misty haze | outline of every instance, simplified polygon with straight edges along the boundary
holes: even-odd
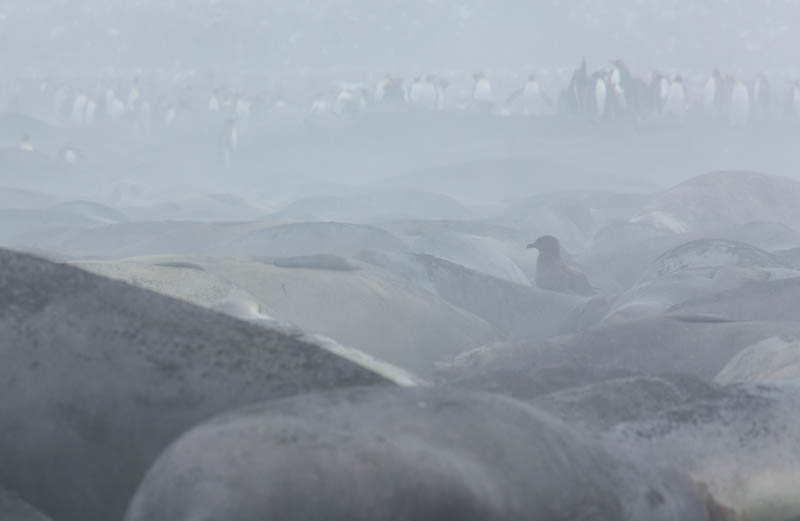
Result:
[[[0,521],[800,521],[800,51],[800,0],[0,0]]]

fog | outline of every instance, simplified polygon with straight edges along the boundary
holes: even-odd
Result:
[[[462,1],[48,0],[0,0],[0,418],[0,520],[105,521],[289,520],[525,520],[600,519],[788,521],[800,519],[800,74],[793,20],[800,20],[799,0]]]
[[[78,7],[69,1],[5,1],[2,6],[3,60],[22,69],[44,65],[60,71],[91,70],[101,67],[144,68],[181,66],[234,72],[241,68],[276,70],[308,67],[321,68],[349,67],[370,70],[458,67],[561,67],[583,57],[604,62],[610,57],[623,58],[636,67],[692,67],[705,70],[715,66],[752,72],[794,67],[795,54],[791,23],[800,9],[794,0],[753,2],[744,0],[662,1],[653,0],[604,2],[585,0],[564,5],[554,0],[488,2],[484,1],[417,0],[402,2],[331,1],[327,2],[232,0],[228,1],[170,0],[160,2],[144,0],[82,1]]]

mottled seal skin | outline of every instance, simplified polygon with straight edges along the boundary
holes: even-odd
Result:
[[[543,410],[596,439],[619,446],[647,461],[669,462],[706,484],[715,498],[736,511],[739,521],[786,521],[800,513],[800,383],[792,380],[721,386],[687,375],[646,375],[610,368],[586,367],[522,367],[515,370],[509,369],[490,371],[447,384],[460,388],[488,390],[516,398]]]
[[[737,511],[741,521],[785,521],[800,515],[800,401],[800,385],[795,381],[777,382],[719,387],[709,395],[656,412],[642,419],[620,423],[607,432],[606,441],[640,453],[646,458],[670,461],[705,483],[715,497]]]
[[[703,521],[728,519],[728,512],[714,501],[703,488],[684,475],[633,460],[621,450],[613,451],[580,438],[565,424],[518,401],[495,395],[444,388],[380,388],[374,387],[290,398],[241,409],[197,426],[171,445],[152,467],[132,501],[124,521],[268,520],[427,521],[546,521],[589,520]]]
[[[446,376],[455,379],[497,369],[527,367],[544,367],[558,365],[593,368],[613,368],[650,374],[668,373],[689,375],[711,382],[734,356],[750,345],[773,336],[800,337],[800,322],[754,321],[730,322],[701,317],[658,316],[632,321],[597,325],[574,334],[560,336],[541,341],[532,340],[502,344],[492,349],[481,348],[460,367],[449,368]]]
[[[102,278],[77,269],[0,249],[0,396],[0,484],[58,521],[107,521],[121,519],[132,494],[157,455],[184,430],[219,413],[252,403],[295,394],[354,386],[384,384],[388,381],[313,344],[119,282]]]
[[[0,488],[0,521],[53,521],[45,516],[23,500],[15,493]]]
[[[714,385],[691,376],[674,374],[652,375],[619,369],[599,367],[563,366],[543,367],[537,366],[510,368],[489,371],[447,384],[460,388],[489,391],[521,400],[558,418],[588,434],[601,435],[617,424],[627,421],[651,418],[669,408],[716,396],[722,392]]]

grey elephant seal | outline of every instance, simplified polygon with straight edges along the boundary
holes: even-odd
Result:
[[[53,521],[39,512],[33,507],[22,500],[19,496],[12,492],[0,488],[0,521]]]
[[[705,489],[682,474],[635,461],[624,454],[584,440],[559,421],[518,401],[495,395],[442,388],[370,388],[296,397],[241,409],[197,426],[174,443],[151,468],[131,503],[124,521],[264,520],[433,521],[544,521],[579,520],[718,521],[729,519],[728,512],[710,497]]]
[[[106,521],[120,519],[140,480],[160,452],[183,431],[212,416],[237,407],[279,397],[343,387],[388,384],[386,379],[311,343],[71,267],[0,249],[0,432],[0,486],[16,492],[24,500],[58,521]]]

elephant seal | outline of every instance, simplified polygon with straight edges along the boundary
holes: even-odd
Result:
[[[714,496],[735,510],[742,521],[784,521],[800,515],[800,386],[794,381],[719,387],[706,396],[656,412],[642,419],[620,423],[607,432],[606,441],[641,455],[649,460],[668,460],[707,485]]]
[[[585,433],[596,435],[604,433],[610,428],[625,421],[645,419],[669,408],[712,396],[717,392],[717,387],[692,376],[675,374],[652,375],[621,369],[599,367],[565,366],[542,367],[538,366],[522,367],[488,371],[445,384],[464,389],[488,391],[521,400],[562,420]]]
[[[690,375],[711,382],[732,358],[747,347],[767,338],[776,336],[787,337],[800,337],[800,323],[791,321],[753,321],[731,322],[717,317],[689,316],[657,316],[626,322],[600,324],[574,334],[560,336],[541,341],[532,340],[491,345],[457,355],[447,370],[447,376],[453,380],[496,369],[552,366],[557,365],[596,368],[619,369],[650,374],[670,373]]]
[[[43,515],[33,507],[22,500],[15,494],[9,491],[0,488],[0,521],[51,521],[51,519]]]
[[[245,521],[265,519],[376,521],[402,520],[431,521],[456,520],[467,521],[648,520],[705,521],[730,519],[726,510],[709,496],[706,490],[682,474],[631,459],[621,450],[613,451],[581,438],[563,423],[522,403],[502,396],[447,388],[373,388],[300,396],[252,406],[215,418],[190,430],[162,454],[146,476],[130,505],[124,521],[192,521],[202,519]]]
[[[591,367],[533,367],[491,371],[448,384],[463,388],[488,390],[517,398],[558,418],[584,433],[633,453],[650,462],[669,462],[706,484],[714,497],[737,512],[740,521],[785,521],[800,514],[800,399],[800,382],[792,380],[721,386],[687,375],[619,374],[620,370]],[[743,370],[752,357],[744,357],[735,365]]]
[[[129,501],[146,470],[165,447],[186,429],[212,416],[251,403],[301,393],[353,386],[390,384],[385,378],[314,344],[117,281],[102,278],[79,269],[0,249],[0,392],[0,485],[18,493],[20,497],[59,521],[107,521],[121,518]]]

